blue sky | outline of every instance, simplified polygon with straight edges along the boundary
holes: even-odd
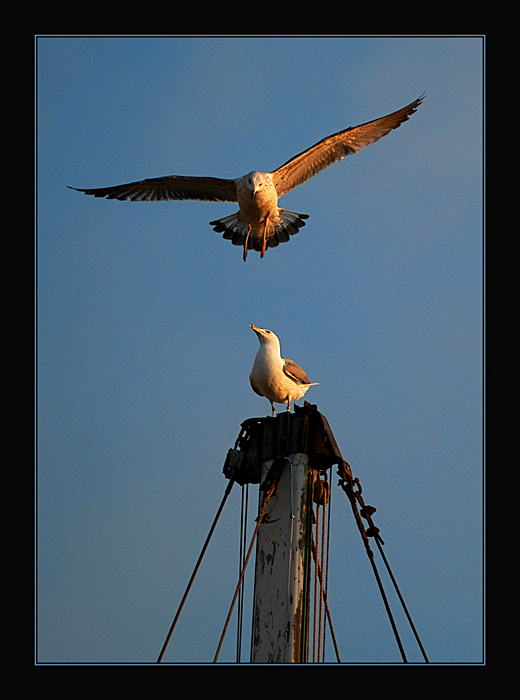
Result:
[[[483,662],[483,430],[482,426],[483,248],[483,38],[475,36],[353,37],[134,37],[40,36],[36,38],[37,200],[37,662],[154,664],[227,484],[221,469],[245,419],[270,413],[269,403],[252,392],[247,379],[259,344],[248,323],[272,329],[280,336],[283,354],[297,361],[319,385],[306,395],[327,418],[342,452],[362,484],[365,500],[378,508],[374,519],[386,541],[385,550],[431,662],[445,665]],[[270,171],[327,135],[397,110],[426,91],[425,101],[409,121],[377,143],[336,164],[281,199],[281,206],[311,215],[305,227],[290,242],[242,261],[241,251],[212,230],[208,222],[236,211],[233,204],[197,202],[134,203],[93,199],[66,187],[98,187],[171,174],[238,177],[253,169]],[[333,488],[329,602],[342,659],[351,663],[400,663],[400,656],[344,492]],[[213,659],[235,587],[238,569],[240,488],[234,488],[163,661],[205,663]],[[422,660],[396,606],[396,615],[410,662]],[[235,635],[231,626],[220,656],[222,662],[235,662]],[[256,487],[250,489],[251,509],[256,501]],[[245,596],[253,597],[249,575]]]

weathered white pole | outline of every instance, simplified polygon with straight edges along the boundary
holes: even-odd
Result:
[[[308,617],[310,594],[310,561],[311,553],[310,538],[311,534],[313,471],[309,466],[309,456],[304,453],[294,453],[287,456],[277,489],[268,502],[263,522],[259,529],[257,544],[252,639],[251,663],[293,663],[306,662],[308,654]],[[262,464],[262,484],[274,460],[268,460]]]

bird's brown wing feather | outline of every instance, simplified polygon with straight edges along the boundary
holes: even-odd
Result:
[[[103,197],[110,199],[141,201],[190,200],[217,201],[226,201],[230,202],[237,201],[236,186],[236,180],[208,177],[172,176],[158,177],[130,183],[102,188],[88,189],[70,188],[97,197]]]
[[[399,126],[413,114],[421,103],[424,95],[413,102],[399,110],[383,117],[336,133],[323,139],[310,148],[292,158],[271,174],[279,197],[285,194],[337,161],[350,154],[357,152],[366,146],[378,140]]]
[[[306,373],[298,364],[293,361],[289,359],[284,359],[284,363],[283,370],[286,375],[298,384],[310,384],[310,379]]]

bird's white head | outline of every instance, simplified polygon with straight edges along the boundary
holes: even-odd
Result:
[[[271,346],[279,348],[280,344],[279,340],[275,333],[270,330],[257,327],[253,324],[249,324],[249,326],[256,334],[259,340],[261,346]]]
[[[258,171],[252,171],[246,175],[245,178],[246,187],[251,191],[251,196],[253,196],[264,186],[266,178],[266,174]]]

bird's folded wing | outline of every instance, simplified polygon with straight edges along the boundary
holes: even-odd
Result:
[[[138,201],[187,200],[226,201],[230,202],[237,201],[236,186],[236,180],[208,177],[172,176],[165,176],[109,187],[90,189],[72,188],[90,195],[112,199]]]
[[[393,113],[367,123],[338,132],[323,139],[310,148],[294,157],[271,174],[279,197],[285,194],[312,177],[335,162],[350,154],[357,152],[366,146],[378,140],[399,126],[413,114],[421,103],[423,95],[409,105]]]
[[[293,361],[289,359],[284,359],[284,363],[283,370],[287,376],[298,384],[310,384],[310,380],[308,376],[304,370],[297,364]]]

